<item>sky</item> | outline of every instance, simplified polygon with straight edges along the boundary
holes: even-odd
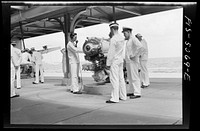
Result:
[[[117,21],[119,25],[119,33],[124,37],[122,33],[122,27],[129,27],[133,29],[132,34],[134,35],[138,33],[142,34],[144,39],[146,39],[148,46],[149,54],[149,58],[173,57],[182,57],[182,26],[183,22],[182,20],[183,12],[183,8],[166,11],[145,15],[139,16]],[[26,39],[24,40],[26,48],[35,47],[36,50],[42,49],[42,46],[46,45],[49,47],[55,47],[59,46],[63,49],[65,46],[64,35],[63,31],[59,33],[57,33]],[[87,37],[94,37],[107,38],[110,31],[109,24],[101,24],[88,27],[77,29],[75,31],[78,35],[78,47],[82,48],[82,44],[83,45]],[[62,61],[62,54],[59,50],[44,54],[44,62],[54,64],[52,63],[57,63]],[[80,58],[80,61],[85,62],[84,58],[84,54],[79,54]]]

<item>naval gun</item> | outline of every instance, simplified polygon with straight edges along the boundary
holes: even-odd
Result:
[[[86,60],[92,63],[87,63],[82,65],[82,70],[91,71],[95,73],[92,75],[93,79],[97,82],[101,82],[108,83],[110,82],[109,75],[109,70],[107,66],[106,65],[107,56],[109,48],[109,39],[100,38],[94,37],[89,37],[91,38],[87,38],[87,39],[83,45],[83,51],[85,55],[85,60]],[[127,77],[126,76],[126,73],[124,72],[124,76],[126,80]],[[125,72],[126,70],[124,67],[124,69]]]

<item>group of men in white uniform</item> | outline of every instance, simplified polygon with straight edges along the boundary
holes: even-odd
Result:
[[[110,41],[110,45],[108,53],[106,65],[110,68],[110,80],[112,85],[111,98],[111,99],[106,101],[106,103],[118,103],[120,99],[121,100],[126,100],[128,95],[129,97],[130,95],[130,99],[140,98],[141,96],[141,87],[146,87],[150,85],[149,80],[147,66],[147,61],[146,57],[148,57],[147,43],[145,43],[140,34],[137,34],[137,39],[136,37],[132,35],[132,29],[127,27],[123,27],[123,32],[126,42],[126,44],[123,38],[123,37],[119,35],[118,31],[119,25],[116,23],[112,23],[109,25],[110,29],[110,30],[113,35]],[[125,60],[127,72],[127,77],[129,81],[129,85],[132,90],[133,93],[127,94],[125,81],[124,80],[123,64],[124,60]],[[141,68],[141,72],[139,74],[139,68]],[[142,56],[145,55],[147,56]]]
[[[149,81],[147,65],[148,55],[147,42],[142,38],[141,34],[137,34],[136,37],[132,35],[132,29],[130,28],[124,27],[122,32],[124,33],[125,39],[121,36],[118,32],[119,25],[117,23],[113,23],[109,25],[110,29],[110,33],[112,37],[110,40],[110,44],[109,49],[107,56],[107,60],[106,64],[108,68],[109,70],[110,68],[110,75],[109,73],[111,84],[112,84],[111,99],[106,101],[106,103],[116,103],[120,101],[118,100],[126,100],[128,95],[132,99],[141,97],[141,87],[146,87],[150,85]],[[81,89],[78,83],[78,74],[80,67],[80,62],[78,56],[78,52],[82,52],[74,45],[76,45],[77,35],[76,33],[71,33],[70,36],[70,40],[67,45],[67,49],[69,58],[70,71],[71,75],[71,92],[75,94],[81,94]],[[129,81],[129,85],[132,90],[133,93],[127,94],[126,88],[126,84],[124,79],[123,64],[125,60],[126,66],[128,79]],[[139,73],[139,69],[141,70]]]
[[[125,39],[120,35],[118,31],[119,25],[116,23],[112,23],[109,25],[111,37],[110,41],[110,45],[107,56],[107,60],[106,64],[110,72],[110,81],[112,85],[111,99],[106,101],[106,103],[116,103],[120,100],[126,100],[129,95],[130,99],[139,98],[141,97],[141,87],[148,87],[150,83],[149,84],[149,79],[147,66],[148,54],[148,49],[146,41],[142,37],[140,33],[135,36],[132,35],[132,29],[127,27],[123,27],[123,32]],[[78,53],[83,51],[79,50],[76,45],[77,37],[77,33],[70,33],[70,40],[67,45],[68,54],[69,60],[71,79],[71,92],[75,94],[81,94],[81,88],[78,83],[80,64]],[[16,96],[14,89],[14,78],[15,80],[14,72],[17,72],[17,88],[21,88],[20,73],[20,65],[22,61],[21,52],[18,48],[11,47],[11,97]],[[44,83],[44,79],[42,61],[43,57],[41,53],[34,50],[32,55],[31,60],[35,65],[35,80],[32,84],[39,84],[39,72],[40,72],[41,79],[40,83]],[[127,75],[129,83],[130,89],[132,89],[132,93],[127,94],[126,88],[126,84],[124,78],[123,66],[124,62],[126,63]],[[12,43],[14,47],[17,43]],[[26,58],[30,58],[26,56]],[[140,68],[140,73],[139,71]]]
[[[19,89],[22,87],[21,84],[21,76],[20,71],[21,73],[20,65],[24,65],[31,64],[33,67],[35,71],[35,82],[34,80],[33,84],[38,84],[39,82],[44,83],[44,77],[43,73],[44,71],[42,61],[43,57],[41,53],[42,52],[35,51],[34,47],[33,49],[32,47],[32,57],[28,52],[26,48],[24,53],[20,52],[22,51],[16,47],[17,43],[18,42],[12,41],[11,44],[11,78],[11,91],[10,96],[11,98],[16,97],[20,96],[19,95],[15,93],[15,78],[16,80],[16,88]],[[41,79],[41,81],[39,81],[39,76]],[[40,73],[40,77],[39,75]]]

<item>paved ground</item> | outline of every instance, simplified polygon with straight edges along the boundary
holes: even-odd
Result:
[[[82,93],[84,94],[73,94],[66,91],[66,86],[61,86],[62,78],[54,77],[45,77],[45,83],[43,84],[33,85],[32,83],[33,79],[22,79],[22,88],[17,90],[21,97],[11,99],[11,124],[30,124],[34,126],[35,124],[56,125],[182,125],[182,78],[150,78],[151,84],[149,88],[142,89],[142,97],[137,99],[129,99],[129,97],[127,101],[121,101],[118,103],[112,104],[108,104],[104,102],[109,99],[111,95],[97,95]],[[84,84],[87,84],[93,82],[92,78],[83,77]]]

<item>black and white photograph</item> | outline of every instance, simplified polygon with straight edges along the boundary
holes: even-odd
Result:
[[[4,128],[17,128],[82,129],[161,129],[189,129],[190,125],[190,100],[189,87],[191,84],[191,47],[194,36],[197,2],[178,2],[118,1],[27,1],[1,1],[4,46],[4,53],[8,56],[6,69],[8,69],[7,85],[4,94],[8,100],[5,102],[4,117]]]

